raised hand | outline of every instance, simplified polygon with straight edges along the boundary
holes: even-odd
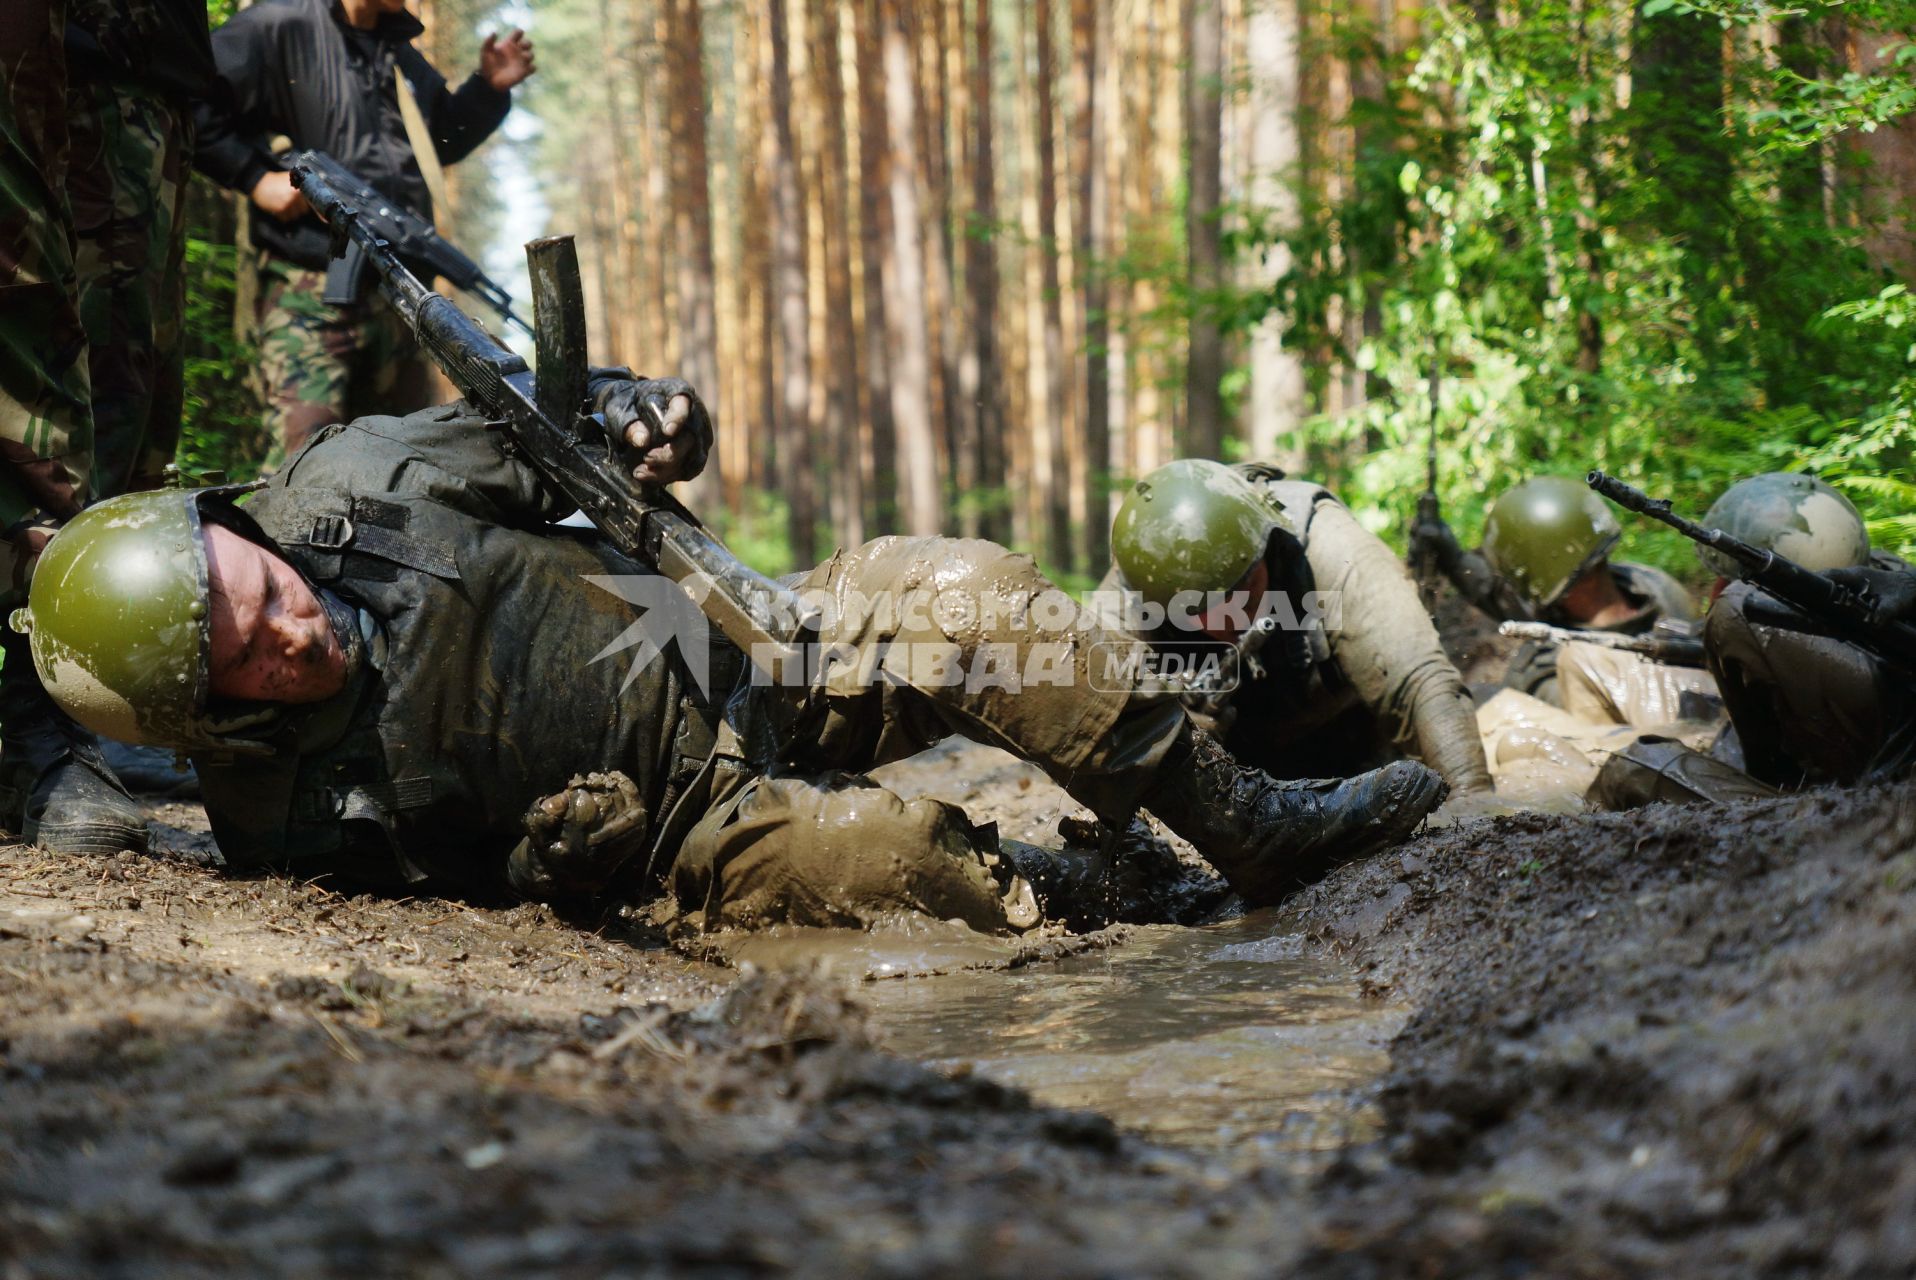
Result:
[[[509,90],[529,77],[536,69],[533,44],[522,29],[515,29],[502,40],[496,33],[487,35],[481,47],[478,72],[493,89],[503,92]]]

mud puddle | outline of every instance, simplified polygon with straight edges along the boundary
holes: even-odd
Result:
[[[1117,945],[1000,972],[970,970],[866,985],[860,993],[883,1047],[948,1072],[970,1072],[1026,1091],[1046,1105],[1094,1111],[1156,1142],[1222,1156],[1231,1164],[1315,1167],[1332,1151],[1376,1137],[1380,1119],[1365,1090],[1389,1065],[1385,1046],[1403,1025],[1405,1009],[1361,996],[1356,977],[1266,914],[1203,928],[1135,928]]]

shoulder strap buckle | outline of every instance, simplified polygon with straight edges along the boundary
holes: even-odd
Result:
[[[317,549],[336,551],[342,550],[351,544],[355,531],[352,521],[344,515],[335,513],[323,513],[315,516],[311,532],[307,540],[308,545]]]

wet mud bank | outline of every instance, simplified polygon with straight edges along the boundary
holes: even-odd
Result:
[[[1394,1042],[1380,1097],[1387,1137],[1373,1153],[1356,1153],[1314,1189],[1314,1244],[1302,1270],[1327,1274],[1780,1275],[1907,1275],[1916,1270],[1916,788],[1905,786],[1713,809],[1656,807],[1627,814],[1508,818],[1441,833],[1332,878],[1289,908],[1297,927],[1352,959],[1369,990],[1405,1001],[1415,1012]]]
[[[1718,810],[1492,820],[1441,832],[1331,878],[1272,921],[1228,925],[1216,948],[1238,967],[1268,952],[1335,963],[1358,999],[1392,1011],[1363,1103],[1376,1117],[1310,1167],[1169,1141],[1095,1111],[1050,1108],[994,1076],[990,1044],[934,1046],[904,1034],[913,988],[806,970],[741,975],[630,924],[563,921],[542,910],[340,896],[295,880],[226,878],[183,857],[71,859],[0,849],[0,1275],[1327,1275],[1908,1275],[1916,1250],[1916,794],[1906,787]],[[1035,827],[1052,800],[1023,773],[946,759],[926,775]],[[1198,998],[1234,1055],[1244,1049],[1234,1003],[1255,995],[1242,968],[1223,968]],[[1020,958],[1018,982],[1084,981],[1096,954],[1065,947]],[[1161,984],[1132,935],[1107,949],[1139,989]],[[1165,1059],[1129,1043],[1139,1075]]]

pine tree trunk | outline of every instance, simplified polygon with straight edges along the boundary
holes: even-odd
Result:
[[[812,76],[816,113],[822,129],[821,182],[825,268],[824,297],[825,316],[838,330],[828,342],[829,362],[823,421],[828,455],[833,459],[831,498],[834,533],[841,547],[854,547],[865,541],[858,424],[855,417],[858,401],[857,344],[843,328],[853,314],[851,268],[848,149],[844,117],[844,80],[840,49],[838,0],[809,0],[813,41]]]
[[[979,514],[979,531],[986,537],[1003,538],[1009,529],[1001,506],[1004,484],[1003,381],[998,354],[998,257],[996,249],[996,178],[993,145],[993,37],[991,0],[974,0],[969,94],[972,105],[972,147],[970,156],[971,234],[966,237],[966,278],[972,313],[971,352],[973,372],[966,381],[962,410],[973,416],[974,426],[976,490],[990,495],[991,505]]]
[[[1249,13],[1247,27],[1251,114],[1250,203],[1270,219],[1274,232],[1287,234],[1297,227],[1300,144],[1297,121],[1300,104],[1300,0],[1269,0]],[[1287,349],[1283,336],[1291,318],[1274,312],[1265,316],[1251,334],[1248,456],[1298,472],[1304,469],[1304,453],[1297,433],[1305,413],[1305,376],[1301,356]],[[1252,288],[1269,287],[1290,266],[1289,250],[1283,246],[1268,246],[1253,261],[1247,282]]]
[[[1102,78],[1101,58],[1108,57],[1108,7],[1095,0],[1071,0],[1071,20],[1074,51],[1072,94],[1075,110],[1073,167],[1078,189],[1075,211],[1076,273],[1082,311],[1078,401],[1082,408],[1085,467],[1085,515],[1080,536],[1080,563],[1092,574],[1100,574],[1108,557],[1110,441],[1110,381],[1106,350],[1109,336],[1108,289],[1103,261],[1107,194],[1103,150],[1108,132],[1103,116],[1109,100]]]
[[[891,376],[891,400],[901,470],[904,530],[912,535],[940,533],[942,519],[936,442],[930,417],[931,391],[923,254],[918,196],[914,75],[904,6],[912,0],[881,0],[883,73],[888,143],[888,188],[891,233],[888,277],[895,282],[887,307]]]
[[[673,173],[672,212],[674,255],[676,259],[680,350],[677,372],[698,390],[713,418],[719,418],[723,410],[717,353],[714,264],[705,107],[706,97],[700,0],[662,0],[668,32],[667,57]],[[716,491],[720,467],[715,466],[689,486],[688,500],[709,502]]]
[[[776,317],[780,396],[777,436],[781,442],[781,472],[789,505],[788,540],[794,565],[809,566],[816,558],[817,517],[814,450],[809,431],[811,405],[808,285],[806,263],[806,216],[797,174],[789,54],[789,28],[785,0],[766,0],[767,38],[770,53],[769,98],[770,177],[773,211],[772,258],[772,309]]]
[[[1055,136],[1055,35],[1051,0],[1035,0],[1036,74],[1035,84],[1038,170],[1036,251],[1039,255],[1043,353],[1042,436],[1048,464],[1040,470],[1050,480],[1044,498],[1045,552],[1051,564],[1068,570],[1075,566],[1069,512],[1068,413],[1065,398],[1065,368],[1057,227],[1058,187]]]
[[[861,289],[864,320],[861,345],[865,377],[865,417],[868,434],[870,521],[872,532],[883,535],[899,530],[898,431],[893,417],[890,342],[891,325],[887,302],[886,262],[892,237],[887,194],[891,161],[887,151],[885,92],[881,27],[880,0],[851,0],[858,84]]]
[[[1214,459],[1222,456],[1224,351],[1222,336],[1212,315],[1210,300],[1221,283],[1220,198],[1221,193],[1222,31],[1221,0],[1186,0],[1186,28],[1190,50],[1187,92],[1189,166],[1186,238],[1191,306],[1189,353],[1186,373],[1187,425],[1185,454]]]

